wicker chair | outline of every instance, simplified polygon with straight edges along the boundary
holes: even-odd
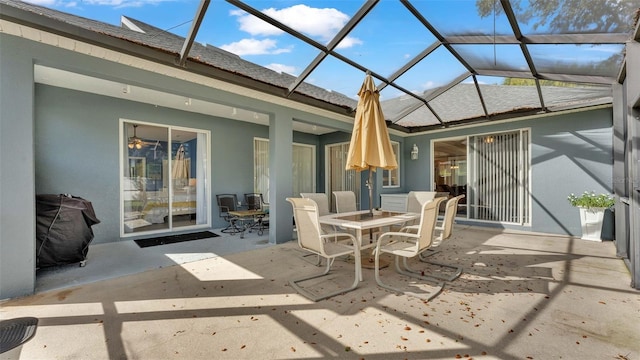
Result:
[[[238,205],[237,198],[236,194],[218,194],[216,196],[219,209],[219,216],[229,223],[227,227],[221,230],[221,232],[226,233],[235,234],[241,232],[241,229],[236,225],[237,218],[229,213],[231,211],[236,211]]]

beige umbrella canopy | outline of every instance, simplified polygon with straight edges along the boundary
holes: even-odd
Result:
[[[353,130],[348,153],[346,169],[360,171],[369,170],[369,178],[367,185],[369,192],[369,197],[370,213],[372,213],[372,197],[373,173],[377,168],[381,168],[389,170],[398,168],[397,162],[391,144],[384,116],[379,101],[379,95],[371,75],[367,74],[358,95],[359,101],[357,106]]]

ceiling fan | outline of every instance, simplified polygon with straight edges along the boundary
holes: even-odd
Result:
[[[143,145],[143,140],[137,136],[136,132],[137,130],[138,125],[133,124],[134,131],[134,135],[128,139],[128,148],[131,149],[141,149]]]

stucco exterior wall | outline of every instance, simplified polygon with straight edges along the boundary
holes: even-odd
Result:
[[[613,136],[612,107],[606,107],[595,110],[579,111],[562,114],[547,115],[531,119],[439,132],[412,137],[405,141],[404,150],[407,154],[414,142],[420,147],[420,159],[409,162],[411,166],[405,166],[405,179],[403,191],[407,192],[412,189],[431,190],[431,141],[439,139],[528,128],[531,135],[531,169],[532,221],[531,226],[521,227],[507,225],[503,227],[536,232],[580,236],[581,232],[578,210],[570,206],[566,197],[571,193],[577,194],[587,191],[612,194],[613,188]]]
[[[90,200],[101,223],[93,227],[95,235],[94,243],[120,241],[119,232],[119,187],[120,165],[118,157],[118,130],[120,118],[131,120],[203,129],[211,131],[211,144],[212,224],[215,229],[226,226],[217,209],[215,195],[221,193],[236,193],[241,198],[244,193],[253,192],[253,137],[269,138],[268,127],[161,107],[49,86],[37,83],[35,105],[35,161],[36,175],[35,190],[37,194],[51,193],[55,194],[68,193]],[[316,136],[294,132],[294,142],[317,145]]]

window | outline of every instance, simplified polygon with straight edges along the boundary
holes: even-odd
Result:
[[[449,193],[450,196],[467,195],[461,201],[458,211],[459,215],[478,220],[522,224],[530,224],[529,172],[530,168],[529,147],[529,131],[525,129],[510,132],[486,134],[435,141],[433,153],[433,175],[436,191]]]
[[[163,232],[190,227],[210,227],[210,192],[208,178],[209,160],[209,132],[207,131],[143,123],[121,120],[121,220],[121,236],[149,232]]]
[[[393,150],[398,166],[396,169],[390,170],[383,170],[383,187],[387,188],[396,187],[400,187],[400,160],[399,156],[400,152],[400,143],[393,141],[391,141],[392,150]]]
[[[292,147],[292,165],[293,187],[292,192],[296,197],[302,192],[315,192],[315,146],[311,145],[294,143]],[[254,192],[262,193],[265,202],[269,202],[269,139],[254,138]]]

